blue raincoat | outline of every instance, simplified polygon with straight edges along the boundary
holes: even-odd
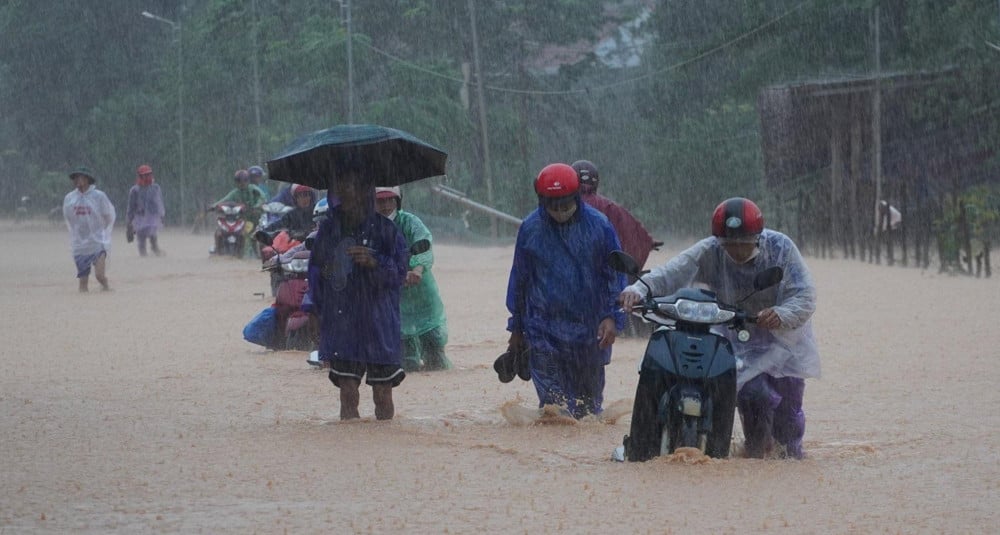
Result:
[[[610,363],[611,348],[598,349],[597,326],[606,318],[613,317],[619,331],[624,325],[624,316],[618,309],[616,301],[625,283],[625,277],[611,269],[608,262],[609,254],[621,246],[613,227],[604,215],[578,200],[578,210],[566,224],[557,224],[541,206],[526,218],[519,229],[509,281],[506,302],[509,311],[508,330],[522,332],[533,353],[553,354],[566,359],[575,359],[582,365],[598,366]]]
[[[341,209],[335,199],[330,199],[330,214],[320,225],[312,250],[309,269],[310,296],[313,301],[312,309],[320,315],[319,360],[344,360],[386,365],[401,365],[400,310],[400,292],[409,263],[409,253],[403,236],[395,223],[374,211],[374,197],[367,200],[368,215],[356,229],[344,229],[341,222]],[[357,268],[344,250],[351,245],[362,245],[373,248],[378,264],[374,269]]]

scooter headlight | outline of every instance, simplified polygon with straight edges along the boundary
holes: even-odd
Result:
[[[285,271],[295,273],[305,273],[308,269],[309,259],[294,259],[282,265],[282,267]]]
[[[683,321],[710,324],[723,323],[732,319],[735,317],[735,312],[721,309],[716,303],[694,301],[686,299],[679,299],[675,303],[659,305],[665,312]]]

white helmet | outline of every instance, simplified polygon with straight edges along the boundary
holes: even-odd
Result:
[[[325,196],[317,202],[314,208],[313,213],[313,220],[317,222],[323,219],[327,216],[328,208],[328,200]]]

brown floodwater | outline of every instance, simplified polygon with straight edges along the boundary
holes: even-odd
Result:
[[[307,366],[305,352],[270,352],[242,340],[242,326],[270,301],[254,294],[268,291],[268,279],[252,261],[208,257],[209,236],[168,229],[160,239],[168,256],[140,258],[119,231],[107,264],[113,291],[78,294],[65,228],[0,222],[8,253],[1,258],[0,349],[0,533],[284,533],[342,532],[483,533],[988,533],[996,530],[1000,505],[1000,327],[1000,279],[977,279],[850,261],[807,258],[820,294],[814,325],[823,359],[823,378],[806,381],[806,460],[707,459],[688,451],[645,463],[615,463],[610,453],[628,431],[630,403],[644,340],[619,337],[607,373],[605,417],[575,422],[550,411],[540,415],[530,382],[499,383],[491,365],[507,341],[504,299],[512,248],[436,244],[435,270],[449,316],[451,371],[410,374],[395,392],[396,419],[375,422],[370,389],[362,389],[361,421],[340,423],[337,392],[323,373]],[[651,262],[663,262],[678,247],[653,254]],[[733,449],[739,453],[739,423]]]

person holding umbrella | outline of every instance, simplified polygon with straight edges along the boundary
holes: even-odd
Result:
[[[96,179],[94,173],[85,167],[79,167],[68,175],[76,188],[65,196],[63,204],[63,215],[70,234],[71,251],[76,265],[80,292],[87,292],[90,272],[93,266],[96,278],[104,291],[110,290],[105,270],[107,254],[111,244],[111,234],[116,215],[115,209],[105,193],[95,188]]]
[[[328,188],[328,216],[320,225],[313,246],[309,269],[310,297],[314,302],[312,309],[320,315],[320,342],[318,352],[319,364],[330,368],[329,378],[340,390],[341,420],[358,419],[359,389],[362,378],[372,387],[376,419],[390,419],[395,415],[391,390],[405,378],[401,354],[400,293],[408,270],[410,255],[403,235],[392,221],[375,211],[375,182],[388,178],[398,185],[445,173],[446,153],[406,132],[378,125],[351,124],[335,126],[300,136],[267,163],[268,173],[272,179],[309,185],[317,189]]]
[[[372,388],[376,420],[390,420],[394,415],[392,391],[406,376],[401,366],[400,295],[409,264],[409,255],[404,237],[392,221],[378,214],[375,209],[375,187],[362,176],[360,162],[339,167],[330,189],[328,217],[321,223],[313,245],[309,268],[309,294],[313,300],[312,309],[320,318],[320,339],[318,356],[322,366],[329,368],[329,379],[340,391],[340,420],[359,419],[360,384],[363,378]]]

